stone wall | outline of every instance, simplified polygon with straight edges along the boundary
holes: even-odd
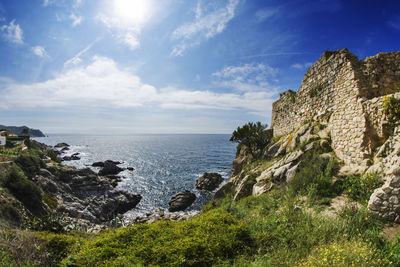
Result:
[[[368,205],[369,210],[374,214],[375,214],[386,219],[400,223],[400,127],[396,127],[393,134],[382,147],[381,153],[385,154],[380,164],[381,166],[381,171],[386,182],[381,188],[376,189],[370,198]]]
[[[332,140],[332,146],[338,156],[348,164],[366,165],[373,150],[380,143],[374,137],[383,135],[380,125],[381,121],[379,117],[382,112],[380,108],[383,95],[400,91],[400,52],[386,53],[381,53],[376,56],[361,61],[346,49],[335,51],[325,51],[322,56],[306,73],[300,87],[297,92],[287,91],[281,94],[281,98],[273,104],[271,123],[275,136],[288,133],[308,120],[313,120],[328,124]],[[378,111],[378,115],[373,114]]]

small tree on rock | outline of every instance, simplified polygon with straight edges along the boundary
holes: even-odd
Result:
[[[239,143],[239,146],[244,145],[249,148],[250,152],[254,157],[254,151],[260,150],[267,146],[270,141],[270,136],[265,129],[269,126],[260,122],[252,123],[254,122],[250,122],[240,127],[238,127],[232,134],[230,141]]]

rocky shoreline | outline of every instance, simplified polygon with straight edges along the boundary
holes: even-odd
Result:
[[[170,202],[168,212],[158,208],[156,212],[148,213],[144,216],[137,216],[128,220],[122,215],[137,206],[142,198],[142,196],[125,191],[116,189],[117,185],[123,179],[118,174],[125,170],[134,171],[133,167],[122,168],[118,166],[124,162],[109,160],[102,162],[94,162],[91,167],[99,168],[98,173],[90,168],[80,169],[52,161],[48,158],[42,158],[46,163],[31,180],[42,189],[44,195],[53,197],[57,205],[52,208],[43,203],[41,215],[56,215],[66,228],[80,230],[88,232],[95,232],[112,227],[116,227],[144,223],[149,223],[162,220],[177,221],[185,220],[196,215],[182,212],[190,206],[196,198],[195,194],[187,190],[179,193],[172,197]],[[196,189],[203,191],[214,191],[224,179],[218,173],[206,173],[196,181]],[[64,155],[69,149],[69,145],[65,143],[60,143],[52,147],[40,143],[35,141],[42,151],[47,151],[51,150],[56,153],[59,161],[79,160],[78,153],[68,156]]]

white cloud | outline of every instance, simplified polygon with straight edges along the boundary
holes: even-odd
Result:
[[[201,6],[201,2],[199,1],[196,8],[195,13],[196,14],[194,22],[184,24],[176,29],[172,34],[172,39],[180,41],[172,50],[171,55],[176,56],[183,55],[184,51],[188,48],[197,46],[204,40],[211,38],[224,31],[229,21],[233,19],[235,15],[235,10],[239,3],[239,0],[228,0],[227,4],[223,6],[216,6],[216,2],[212,5],[206,6],[206,10]]]
[[[40,46],[36,46],[31,48],[33,49],[32,50],[34,54],[38,56],[44,58],[42,57],[47,57],[47,53],[44,47]]]
[[[163,109],[202,109],[225,110],[242,110],[252,113],[265,115],[272,101],[272,93],[264,91],[254,92],[219,93],[210,91],[186,90],[170,87],[158,89],[141,81],[140,77],[120,68],[113,60],[105,57],[95,56],[89,65],[71,68],[64,73],[56,74],[54,78],[43,82],[29,84],[9,83],[5,84],[0,101],[0,109],[18,108],[23,109],[51,108],[66,109],[72,108],[75,110],[93,108],[106,110],[120,108],[140,108],[157,107]]]
[[[275,91],[269,83],[268,78],[274,78],[278,72],[278,69],[269,66],[264,64],[259,64],[254,63],[250,64],[246,64],[239,66],[226,66],[220,71],[211,74],[217,79],[216,82],[219,86],[230,88],[241,91],[264,91],[268,89]]]
[[[23,44],[23,31],[19,25],[20,24],[15,24],[15,20],[13,20],[7,25],[2,25],[0,28],[1,33],[2,31],[2,37],[6,40],[13,43],[19,44]]]
[[[80,57],[92,48],[93,45],[101,39],[102,38],[98,38],[92,42],[88,45],[82,50],[77,53],[76,55],[65,62],[64,65],[66,67],[73,65],[77,65],[82,62],[82,59]]]
[[[82,22],[83,18],[82,16],[78,16],[72,13],[70,16],[70,18],[72,21],[72,27],[74,27],[78,25]]]
[[[309,62],[305,63],[298,63],[291,65],[291,67],[297,69],[302,70],[307,69],[312,66],[313,63]]]
[[[44,0],[43,2],[43,6],[49,6],[57,3],[57,2],[61,4],[65,4],[65,2],[64,0]],[[72,1],[72,6],[73,8],[77,8],[82,4],[83,0],[76,0],[70,1],[72,0],[68,0],[66,1],[69,5]]]
[[[73,8],[77,8],[82,4],[83,0],[75,0],[73,4]]]
[[[278,13],[278,9],[276,8],[263,8],[265,9],[258,10],[255,14],[256,18],[258,22],[262,22],[273,16]]]

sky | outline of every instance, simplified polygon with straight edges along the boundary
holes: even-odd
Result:
[[[46,133],[109,134],[160,133],[229,133],[249,121],[259,121],[270,125],[272,103],[279,98],[279,93],[288,89],[297,90],[307,69],[326,51],[347,48],[361,59],[383,52],[399,51],[400,42],[400,1],[344,0],[169,0],[0,0],[0,125],[24,125],[40,129]]]

